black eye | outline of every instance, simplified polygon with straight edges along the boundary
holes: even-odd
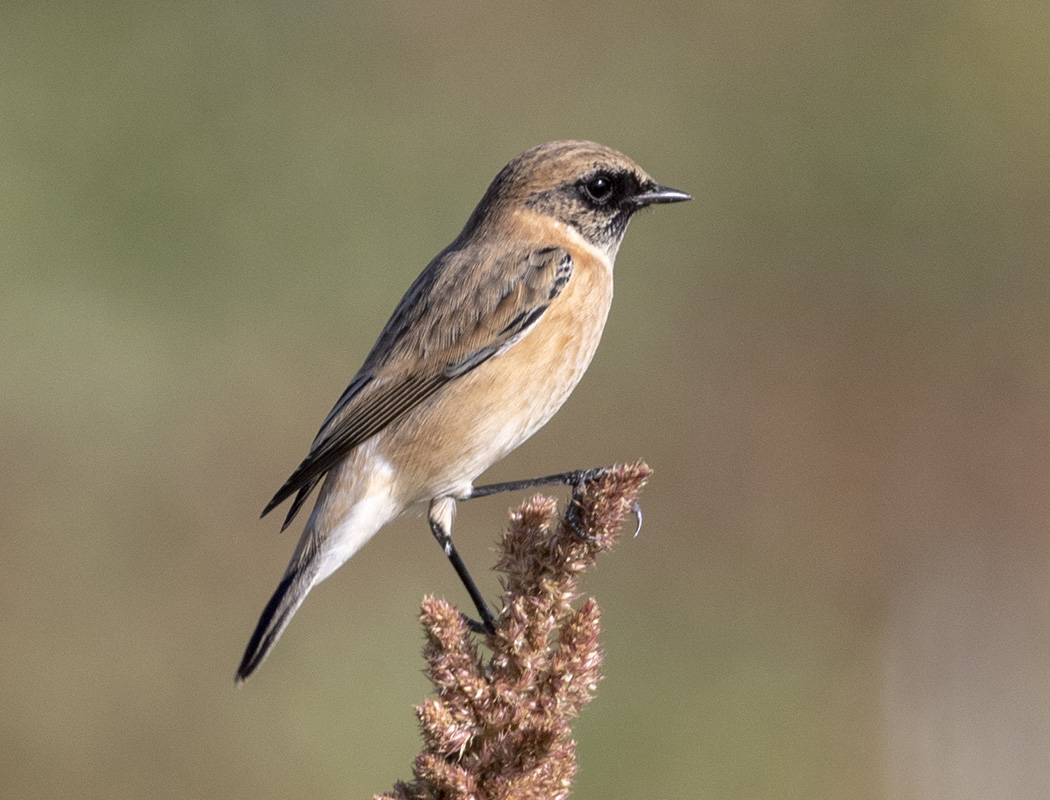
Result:
[[[605,174],[599,174],[586,181],[583,185],[583,189],[586,195],[590,200],[599,205],[603,204],[609,200],[613,193],[614,185],[613,179],[609,176]]]

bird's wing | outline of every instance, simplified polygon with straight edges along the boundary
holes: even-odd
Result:
[[[449,383],[516,343],[539,319],[573,276],[572,256],[561,247],[521,248],[495,255],[474,249],[444,251],[416,280],[401,301],[363,365],[323,423],[308,454],[264,509],[263,517],[292,494],[296,495],[281,530],[288,526],[321,478],[358,446]]]

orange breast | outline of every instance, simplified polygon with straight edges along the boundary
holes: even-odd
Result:
[[[382,455],[395,465],[404,498],[409,502],[464,492],[479,474],[517,447],[552,418],[581,379],[598,346],[614,294],[611,266],[564,232],[564,241],[554,241],[574,255],[573,277],[536,324],[519,342],[449,385],[382,433]]]

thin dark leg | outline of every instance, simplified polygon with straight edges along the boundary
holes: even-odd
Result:
[[[484,599],[452,541],[451,536],[438,522],[431,519],[430,523],[432,532],[445,553],[474,603],[481,618],[481,624],[467,618],[471,628],[478,632],[495,634],[495,620]]]
[[[595,478],[605,472],[605,467],[586,470],[577,470],[530,479],[485,485],[473,488],[469,495],[456,499],[465,500],[508,492],[525,490],[554,485],[567,485],[573,488],[572,504],[566,515],[566,521],[583,539],[594,539],[579,527],[574,512],[578,503],[577,495],[585,481]],[[432,516],[429,521],[432,532],[448,558],[475,605],[481,619],[480,623],[467,617],[468,624],[475,632],[495,634],[495,619],[452,541],[450,533],[443,524]],[[639,521],[635,536],[640,531],[642,518],[640,506],[635,502],[634,510]]]
[[[464,500],[487,496],[505,492],[518,491],[554,485],[568,485],[576,487],[588,477],[599,474],[602,469],[578,470],[536,478],[474,487],[468,497],[458,498]]]
[[[469,495],[458,499],[467,500],[506,492],[519,491],[554,485],[567,485],[573,487],[574,498],[584,481],[597,477],[604,472],[606,468],[596,468],[587,470],[578,470],[535,478],[474,487]],[[640,532],[642,527],[642,513],[640,505],[635,501],[632,509],[637,519],[637,526],[634,534],[635,538]],[[571,510],[566,519],[572,528],[584,538],[589,538],[579,527]]]

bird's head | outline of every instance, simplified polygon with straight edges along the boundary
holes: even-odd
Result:
[[[589,141],[564,140],[551,142],[531,148],[508,163],[495,178],[467,224],[467,230],[508,213],[529,210],[548,216],[572,228],[585,239],[610,257],[614,257],[633,213],[652,204],[680,202],[691,199],[688,194],[659,184],[631,159],[614,149]]]

